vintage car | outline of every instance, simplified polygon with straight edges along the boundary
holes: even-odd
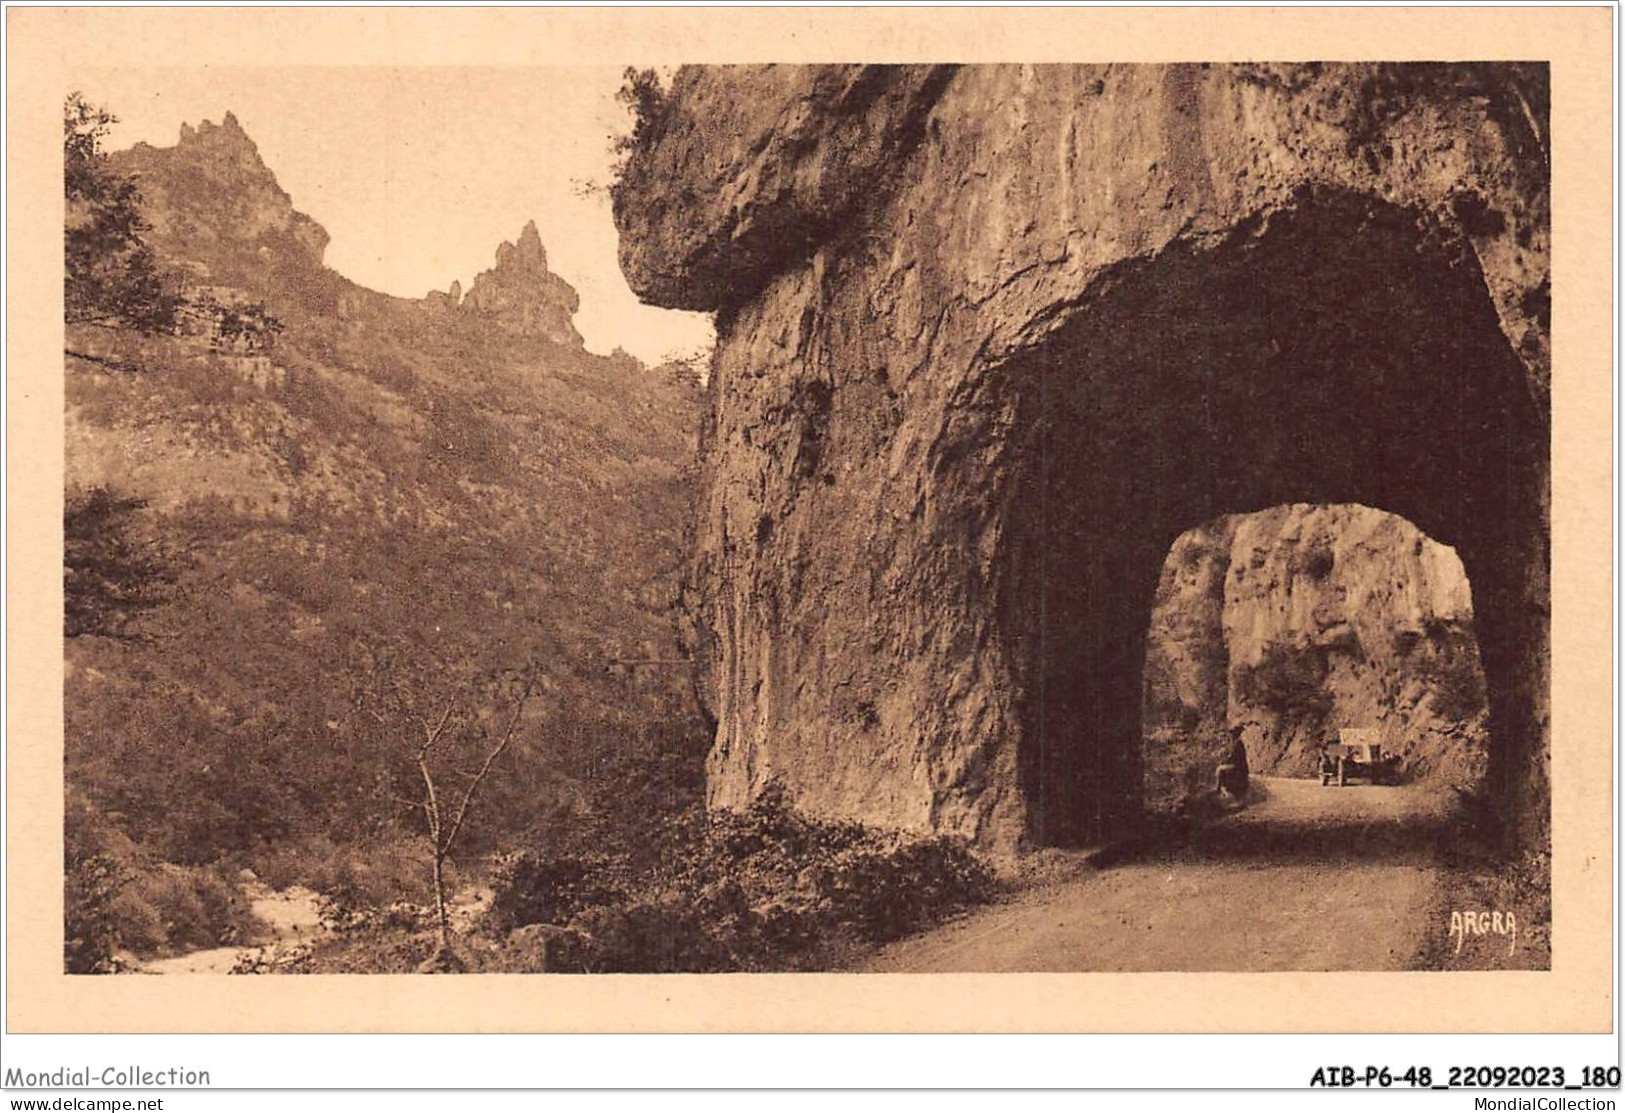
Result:
[[[1363,742],[1333,743],[1322,748],[1319,766],[1320,781],[1323,786],[1334,784],[1341,786],[1357,780],[1364,780],[1377,785],[1393,785],[1400,781],[1400,757],[1396,755],[1384,755],[1380,743]]]

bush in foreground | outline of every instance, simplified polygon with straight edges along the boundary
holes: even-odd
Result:
[[[127,951],[143,958],[248,942],[264,929],[239,890],[228,865],[186,866],[152,861],[75,793],[69,793],[65,829],[64,966],[67,973],[114,973],[124,968],[118,955]]]
[[[863,949],[922,930],[996,896],[995,874],[960,839],[908,836],[806,817],[775,788],[743,812],[710,814],[690,808],[645,833],[641,849],[576,844],[559,850],[524,850],[495,858],[489,878],[492,900],[480,921],[456,940],[457,958],[468,971],[600,973],[829,970]],[[412,972],[436,951],[434,930],[376,910],[334,918],[329,936],[311,945],[248,956],[238,973]]]
[[[492,931],[504,933],[528,924],[552,923],[572,934],[556,948],[579,956],[580,970],[638,972],[813,969],[823,967],[844,950],[878,944],[926,928],[959,911],[991,899],[997,889],[993,873],[962,841],[943,837],[921,838],[880,832],[857,824],[815,820],[792,808],[782,791],[770,788],[745,812],[711,814],[678,835],[662,864],[636,875],[615,858],[603,855],[559,856],[527,851],[508,857],[493,876]]]

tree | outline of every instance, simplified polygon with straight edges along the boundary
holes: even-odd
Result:
[[[101,486],[66,497],[64,517],[64,633],[67,638],[91,635],[133,639],[132,622],[143,614],[170,601],[178,578],[177,563],[156,538],[142,537],[137,515],[147,506],[144,499],[116,495]]]
[[[227,303],[207,295],[195,295],[181,315],[197,322],[209,333],[211,345],[219,350],[253,352],[268,349],[283,329],[282,323],[268,312],[263,302]]]
[[[142,237],[151,227],[140,211],[141,196],[135,182],[110,170],[101,144],[116,117],[103,108],[90,105],[78,92],[68,96],[64,111],[64,178],[66,198],[64,311],[68,324],[95,324],[131,329],[144,334],[172,333],[185,300],[176,287],[161,274],[151,250]]]
[[[101,974],[117,972],[121,967],[116,955],[120,940],[113,904],[119,893],[131,881],[128,872],[113,858],[103,854],[81,855],[69,847],[64,865],[64,968],[68,974]]]
[[[676,350],[666,353],[656,370],[666,373],[679,385],[687,391],[700,392],[709,381],[710,350],[702,348],[686,351]]]
[[[430,853],[438,942],[436,951],[421,968],[427,972],[454,972],[463,968],[454,950],[446,872],[460,835],[464,832],[475,797],[521,731],[526,710],[545,682],[537,666],[500,670],[471,680],[463,691],[441,689],[428,682],[429,669],[409,676],[398,653],[389,650],[376,656],[370,665],[371,685],[356,691],[356,703],[376,722],[409,738],[410,759],[421,786],[419,797],[397,801],[421,815]],[[458,766],[472,757],[480,763],[474,769]]]
[[[142,197],[136,180],[113,170],[101,145],[117,118],[105,108],[92,105],[76,92],[67,97],[64,108],[65,262],[64,299],[66,323],[130,330],[143,335],[168,335],[187,329],[207,334],[213,347],[253,351],[269,347],[283,326],[261,303],[229,303],[207,294],[189,294],[177,278],[162,271],[145,237],[152,227],[141,211]],[[69,354],[108,366],[126,365],[70,349]]]
[[[623,71],[623,82],[615,97],[616,101],[631,114],[631,128],[626,133],[611,137],[611,149],[615,162],[608,191],[612,202],[616,204],[629,186],[628,175],[634,172],[635,155],[651,147],[663,130],[670,107],[670,100],[662,85],[659,73],[653,69],[640,70],[629,66]]]
[[[668,106],[667,95],[662,85],[659,73],[653,69],[640,70],[629,65],[623,72],[623,82],[615,97],[616,101],[632,113],[632,130],[615,144],[618,151],[628,152],[649,145],[658,130]]]

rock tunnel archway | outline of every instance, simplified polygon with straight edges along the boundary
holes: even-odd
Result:
[[[1016,662],[1023,744],[1018,763],[1031,840],[1051,845],[1122,834],[1140,822],[1141,681],[1151,603],[1165,554],[1182,531],[1217,517],[1291,503],[1357,503],[1400,515],[1459,554],[1473,589],[1476,630],[1490,704],[1487,790],[1513,828],[1545,829],[1548,611],[1547,432],[1521,362],[1502,331],[1472,249],[1420,212],[1345,191],[1320,191],[1212,241],[1179,246],[1108,269],[1041,342],[1017,354],[993,377],[1014,411],[1014,489],[1007,503],[1011,558],[999,612],[1009,642],[1025,647]]]

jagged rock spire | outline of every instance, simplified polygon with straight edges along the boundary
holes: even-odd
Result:
[[[268,239],[304,258],[298,262],[320,265],[328,234],[306,215],[297,211],[234,113],[226,110],[219,124],[204,119],[195,126],[182,123],[176,146],[161,149],[139,142],[128,150],[109,153],[115,169],[140,177],[145,214],[154,226],[153,241],[162,251],[211,267],[223,262],[227,269],[263,270],[261,251]]]
[[[573,287],[548,269],[547,255],[534,219],[526,223],[516,242],[504,241],[496,251],[495,267],[476,276],[462,305],[489,317],[505,329],[525,335],[540,335],[559,343],[581,346],[583,340],[573,326],[573,314],[579,307],[579,297]]]

